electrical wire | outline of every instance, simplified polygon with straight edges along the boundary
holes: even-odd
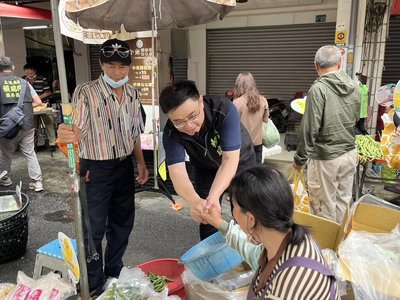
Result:
[[[379,61],[380,54],[384,45],[383,39],[384,37],[381,31],[383,27],[386,14],[389,13],[390,4],[390,0],[368,0],[366,10],[365,25],[363,41],[361,73],[367,75],[368,81],[367,83],[369,92],[369,97],[368,116],[366,122],[368,131],[375,127],[373,123],[374,101],[373,101],[378,82],[376,76],[380,66],[383,62]],[[386,23],[386,31],[389,29]]]

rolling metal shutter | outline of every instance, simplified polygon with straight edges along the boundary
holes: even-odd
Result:
[[[101,67],[99,61],[100,53],[100,49],[101,45],[89,45],[89,49],[90,67],[90,80],[94,80],[98,78],[101,74],[102,72]]]
[[[306,92],[317,77],[314,67],[314,59],[315,53],[321,46],[334,43],[335,23],[317,23],[313,24],[302,24],[278,26],[237,28],[229,29],[213,29],[207,30],[207,94],[224,94],[226,90],[232,87],[238,74],[243,71],[248,71],[252,73],[256,81],[259,91],[268,98],[277,98],[281,100],[293,99],[296,92]]]
[[[389,29],[389,34],[388,38],[386,42],[385,52],[384,69],[382,75],[382,85],[391,83],[396,84],[400,79],[400,16],[390,18]]]
[[[182,80],[186,80],[187,78],[188,63],[188,59],[186,58],[173,58],[173,67],[174,79],[175,81]]]

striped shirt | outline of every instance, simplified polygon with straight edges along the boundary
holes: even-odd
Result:
[[[129,84],[123,85],[123,95],[120,103],[116,96],[112,91],[109,85],[104,82],[101,75],[99,79],[86,83],[77,86],[74,93],[73,100],[74,109],[73,116],[74,123],[82,132],[82,138],[79,143],[79,157],[84,159],[95,160],[108,160],[122,157],[131,154],[135,145],[137,139],[143,126],[143,123],[140,112],[139,92]]]
[[[21,77],[30,83],[33,87],[37,94],[40,95],[46,92],[50,92],[50,87],[48,82],[46,78],[42,76],[36,75],[36,77],[35,78],[31,80],[25,76]]]
[[[312,300],[330,300],[330,291],[331,279],[328,277],[310,268],[294,266],[284,269],[273,278],[271,284],[267,281],[268,290],[264,298],[265,299],[269,299]],[[299,245],[289,244],[278,261],[270,277],[272,278],[280,266],[286,261],[293,257],[304,257],[312,259],[326,265],[321,253],[312,239],[306,235],[305,240]],[[264,293],[264,288],[260,290],[255,299],[262,299],[261,297]],[[254,292],[259,282],[259,274],[253,287]],[[339,300],[340,298],[338,291],[336,289],[336,299]]]

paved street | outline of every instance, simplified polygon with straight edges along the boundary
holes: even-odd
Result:
[[[0,265],[0,282],[16,282],[18,270],[24,271],[27,275],[32,276],[35,262],[36,249],[56,238],[59,230],[70,236],[74,236],[71,202],[72,198],[68,191],[68,176],[67,161],[59,150],[51,157],[49,152],[45,151],[38,152],[39,160],[44,176],[44,191],[40,193],[31,192],[27,187],[29,182],[25,160],[19,152],[15,154],[12,169],[13,188],[20,179],[23,183],[23,192],[27,194],[30,200],[29,209],[29,236],[27,250],[24,256],[20,259],[6,263]],[[143,262],[159,258],[171,257],[178,258],[199,240],[197,225],[190,217],[187,204],[184,210],[176,212],[169,207],[170,201],[160,193],[148,192],[137,193],[135,226],[130,238],[129,245],[124,258],[124,263],[128,266],[134,266]],[[3,186],[0,190],[8,190]]]
[[[62,153],[57,151],[52,158],[49,151],[39,151],[38,155],[40,164],[42,168],[44,177],[44,191],[40,193],[31,192],[27,187],[29,182],[25,160],[20,152],[15,153],[12,170],[13,188],[21,179],[23,183],[23,192],[27,194],[30,200],[29,209],[29,236],[26,254],[22,258],[0,265],[0,282],[16,282],[18,269],[24,271],[27,275],[32,276],[35,262],[36,250],[43,245],[57,238],[57,233],[61,231],[70,236],[74,237],[74,228],[71,204],[72,198],[68,191],[69,185],[67,162]],[[190,217],[187,204],[184,210],[176,212],[169,207],[170,201],[160,193],[150,192],[139,192],[136,198],[136,216],[134,229],[130,237],[129,245],[124,258],[125,266],[135,266],[141,263],[155,259],[171,257],[178,258],[199,241],[197,224]],[[367,184],[367,189],[374,189],[376,196],[387,200],[391,200],[398,204],[400,203],[398,195],[383,190],[383,185],[376,183]],[[291,163],[287,161],[270,161],[287,176],[291,168]],[[229,218],[230,214],[229,204],[225,201],[223,205],[224,216]],[[3,186],[0,190],[7,190]]]

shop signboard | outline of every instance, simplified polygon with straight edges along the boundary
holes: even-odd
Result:
[[[131,84],[140,91],[140,98],[142,104],[152,104],[152,63],[155,63],[154,70],[154,77],[156,81],[157,67],[156,60],[152,52],[152,48],[151,37],[141,37],[128,41],[129,45],[132,50],[132,62],[131,69],[129,73],[129,79]],[[157,89],[156,91],[157,84],[155,84],[155,100],[157,103]]]

